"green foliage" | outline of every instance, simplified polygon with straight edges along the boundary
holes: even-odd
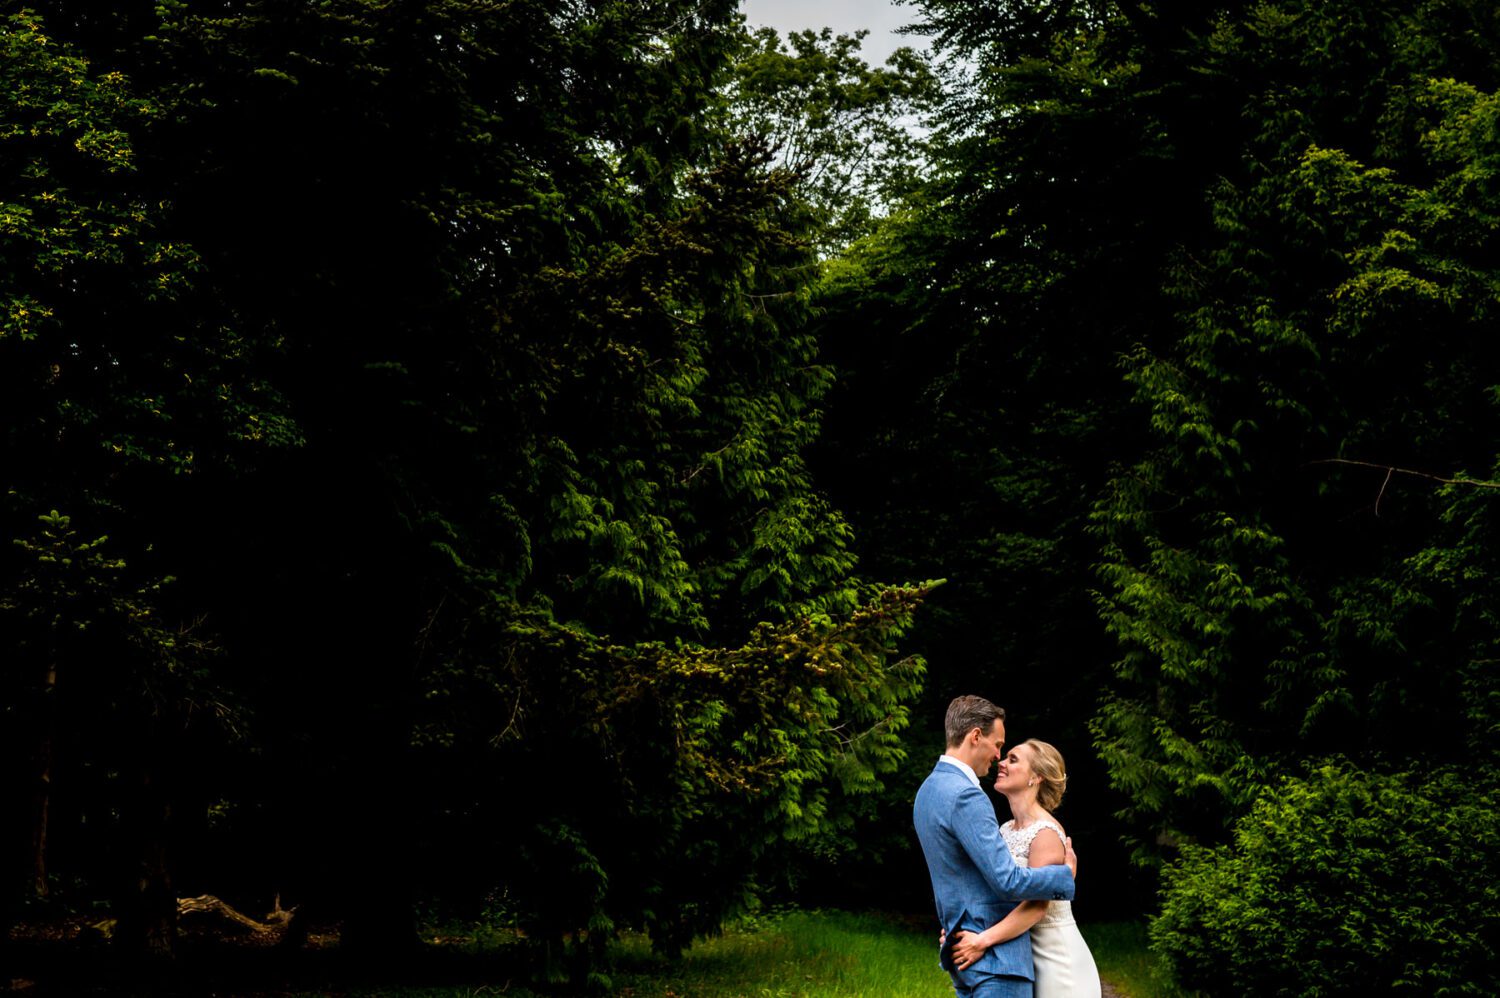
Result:
[[[209,675],[216,648],[192,622],[201,611],[187,606],[144,521],[175,518],[173,486],[206,469],[230,467],[296,438],[279,396],[251,366],[265,352],[247,340],[203,281],[203,259],[170,223],[171,211],[142,154],[142,136],[165,120],[166,108],[117,65],[99,66],[57,21],[11,5],[0,23],[0,247],[0,463],[5,470],[0,530],[18,542],[0,554],[0,629],[6,643],[0,704],[6,723],[0,785],[9,801],[0,843],[31,842],[37,891],[45,889],[43,853],[59,842],[67,860],[50,866],[70,878],[87,875],[99,889],[127,880],[107,864],[133,865],[138,859],[133,815],[147,774],[165,779],[158,756],[167,742],[182,745],[190,716],[235,724],[219,681]],[[114,541],[81,540],[66,516],[37,514],[56,505]]]
[[[1166,868],[1162,913],[1152,925],[1153,946],[1168,959],[1180,983],[1205,993],[1318,996],[1382,994],[1444,995],[1491,994],[1500,983],[1492,963],[1497,930],[1495,862],[1500,850],[1494,783],[1474,772],[1433,768],[1392,776],[1361,771],[1345,764],[1330,764],[1272,785],[1236,824],[1232,845],[1186,848],[1180,861]]]
[[[547,271],[506,306],[507,322],[524,329],[549,320],[550,311],[567,301],[566,336],[506,344],[529,353],[525,366],[547,373],[534,388],[541,418],[518,440],[514,424],[494,427],[510,436],[485,440],[507,447],[503,466],[520,471],[497,481],[495,501],[516,512],[507,525],[525,532],[506,541],[508,549],[528,551],[528,571],[494,577],[507,593],[545,595],[564,617],[576,616],[614,634],[669,632],[700,635],[712,627],[739,634],[768,611],[780,617],[848,575],[847,527],[813,490],[802,452],[819,429],[816,403],[830,381],[810,336],[799,328],[811,259],[797,233],[803,224],[784,175],[765,174],[765,152],[736,146],[720,162],[683,180],[686,195],[671,219],[644,225],[633,241],[599,260]]]
[[[1466,0],[1067,5],[925,0],[920,21],[949,61],[939,74],[909,51],[876,69],[858,59],[858,36],[745,34],[733,1],[184,3],[102,7],[59,2],[6,10],[0,57],[0,524],[21,542],[0,553],[6,800],[17,797],[56,736],[62,848],[134,861],[88,837],[115,810],[184,815],[183,841],[212,824],[216,854],[257,857],[228,872],[208,844],[183,864],[257,890],[282,880],[342,912],[349,946],[410,942],[407,898],[503,895],[551,978],[594,983],[610,936],[638,926],[672,954],[807,861],[868,860],[910,846],[904,771],[928,746],[906,720],[978,687],[1070,754],[1077,806],[1101,808],[1105,765],[1140,856],[1224,838],[1295,759],[1347,754],[1349,791],[1394,808],[1361,773],[1406,769],[1395,729],[1437,767],[1497,765],[1500,654],[1494,231],[1500,215],[1500,44],[1492,18]],[[231,688],[249,705],[253,739],[242,751],[194,734],[185,720]],[[1170,926],[1220,910],[1181,899],[1159,925],[1188,968],[1212,959]],[[1182,898],[1227,898],[1204,859],[1252,852],[1189,850]],[[1345,790],[1320,776],[1294,802],[1319,820]],[[1313,882],[1349,872],[1308,843],[1288,840]],[[867,580],[941,578],[921,630],[903,637],[931,587],[882,587]],[[1116,826],[1079,810],[1072,831],[1097,842]],[[922,704],[923,666],[896,650],[911,640],[936,663]],[[175,623],[207,617],[214,648]],[[334,862],[314,862],[307,842],[338,843]],[[1099,761],[1079,751],[1091,710]],[[1422,784],[1402,784],[1403,798],[1440,805]],[[307,839],[268,835],[294,814]],[[931,111],[919,140],[901,118]]]
[[[1393,726],[1429,745],[1434,760],[1465,759],[1476,732],[1454,721],[1450,706],[1465,682],[1489,686],[1466,662],[1489,653],[1439,636],[1458,623],[1457,606],[1426,571],[1433,545],[1476,570],[1489,556],[1452,536],[1450,502],[1430,481],[1492,466],[1496,419],[1487,336],[1497,275],[1484,249],[1493,193],[1474,185],[1497,153],[1480,123],[1494,99],[1472,86],[1431,79],[1468,54],[1392,9],[1352,11],[1343,4],[1286,4],[1221,15],[1197,54],[1246,125],[1229,136],[1253,168],[1227,170],[1201,187],[1212,229],[1176,250],[1165,268],[1175,334],[1139,343],[1123,361],[1148,438],[1142,456],[1123,464],[1097,508],[1094,524],[1103,542],[1101,610],[1121,649],[1115,688],[1094,726],[1114,783],[1128,794],[1126,814],[1168,840],[1212,838],[1258,794],[1264,769],[1311,753],[1346,752],[1368,761],[1390,757]],[[1334,66],[1308,69],[1334,24],[1348,41]],[[1328,81],[1390,65],[1353,94]]]
[[[894,658],[894,647],[926,589],[887,589],[848,615],[817,614],[780,625],[763,624],[738,648],[651,644],[611,646],[578,627],[560,627],[543,615],[493,615],[494,639],[473,640],[429,699],[430,723],[421,731],[421,744],[469,761],[457,771],[505,774],[507,797],[546,802],[548,819],[483,827],[498,858],[515,848],[531,859],[530,866],[500,869],[511,894],[520,901],[521,924],[539,944],[559,946],[564,933],[585,933],[592,940],[616,925],[645,925],[659,949],[674,953],[748,903],[755,875],[774,869],[787,843],[823,839],[847,826],[845,798],[874,789],[904,756],[899,737],[923,672],[919,660]],[[602,775],[580,791],[556,771],[555,747],[572,745],[584,770]]]
[[[819,244],[826,250],[837,249],[870,230],[874,218],[916,184],[925,146],[912,127],[939,99],[939,83],[922,56],[910,48],[897,49],[884,67],[870,67],[858,56],[864,33],[834,36],[831,30],[792,32],[782,39],[773,28],[762,28],[744,42],[725,93],[729,130],[763,138],[771,144],[779,165],[796,175],[800,195],[819,216]]]
[[[130,579],[123,559],[105,553],[108,537],[82,541],[71,525],[71,518],[54,511],[40,517],[36,534],[14,539],[20,563],[15,582],[0,594],[0,618],[9,647],[3,681],[5,692],[0,708],[13,717],[14,733],[58,735],[52,726],[61,724],[74,752],[100,755],[106,763],[112,756],[107,733],[113,721],[138,725],[144,717],[184,709],[206,709],[210,715],[232,727],[235,713],[210,686],[206,666],[216,649],[190,627],[173,628],[160,619],[161,592],[175,581],[171,578]]]
[[[8,762],[2,771],[11,798],[0,841],[30,843],[23,891],[33,899],[49,895],[53,881],[76,879],[83,868],[102,869],[98,862],[49,864],[50,845],[59,838],[76,840],[99,854],[111,849],[131,857],[139,827],[139,784],[164,775],[155,758],[164,746],[182,744],[188,729],[210,728],[215,743],[236,730],[239,718],[213,681],[209,667],[218,649],[191,626],[172,627],[161,612],[163,590],[174,580],[127,572],[126,561],[108,552],[108,538],[81,539],[69,519],[55,510],[40,517],[36,532],[14,539],[5,588],[0,589],[0,638],[7,650],[0,662],[0,742]],[[144,893],[155,871],[144,863],[136,881]],[[0,904],[9,907],[18,878],[8,877]],[[82,829],[54,817],[83,814]],[[141,914],[129,902],[119,910],[122,920]]]
[[[55,511],[39,517],[36,533],[12,540],[20,561],[13,584],[0,593],[0,631],[8,641],[0,706],[11,719],[11,736],[62,738],[71,751],[107,763],[123,758],[109,746],[109,731],[116,722],[138,735],[146,718],[183,710],[202,710],[232,727],[235,713],[210,686],[207,665],[217,649],[191,627],[174,628],[161,619],[162,592],[176,580],[169,578],[130,578],[125,560],[105,552],[109,538],[80,539],[69,517]]]
[[[1012,738],[1035,734],[1062,747],[1075,782],[1068,826],[1083,840],[1111,843],[1118,833],[1101,765],[1090,755],[1087,720],[1106,684],[1112,646],[1089,595],[1099,548],[1086,529],[1093,501],[1109,480],[1110,464],[1136,445],[1115,355],[1129,339],[1157,326],[1160,254],[1178,233],[1178,218],[1161,208],[1180,188],[1171,157],[1141,139],[1135,109],[1123,107],[1118,88],[1132,86],[1139,66],[1101,30],[1103,6],[933,2],[916,17],[948,56],[942,101],[927,122],[925,181],[870,233],[828,265],[816,299],[824,355],[838,373],[815,465],[853,526],[862,569],[876,577],[945,578],[915,636],[934,668],[921,712],[935,719],[954,695],[983,690],[1010,711]],[[892,799],[867,840],[904,818],[910,802]],[[1123,899],[1130,892],[1113,884],[1102,892]]]
[[[257,721],[248,751],[191,753],[173,742],[175,808],[191,822],[225,799],[213,832],[231,854],[264,837],[266,816],[297,814],[310,835],[340,840],[337,861],[314,868],[300,839],[263,851],[237,875],[254,891],[277,881],[343,911],[346,945],[385,949],[411,940],[402,906],[417,886],[454,898],[506,889],[553,964],[541,973],[586,977],[612,931],[647,924],[667,949],[711,930],[788,848],[843,827],[846,799],[871,790],[901,755],[896,739],[921,670],[893,652],[919,591],[884,592],[855,578],[850,527],[813,481],[806,457],[832,377],[806,320],[827,220],[807,173],[778,168],[766,142],[725,125],[737,60],[754,54],[731,0],[577,4],[336,1],[309,5],[167,3],[107,9],[42,2],[6,35],[0,151],[27,167],[0,181],[0,273],[16,291],[0,346],[0,405],[12,520],[65,504],[184,581],[155,597],[153,619],[209,618],[224,647],[209,678],[240,691]],[[877,119],[914,93],[919,67],[867,73],[846,45],[823,59],[838,103],[813,146],[836,173],[826,141],[855,115],[865,133],[897,135]],[[596,750],[629,781],[592,806],[558,783],[558,754],[584,761]],[[469,839],[452,857],[423,845],[449,829]],[[782,84],[760,82],[755,99],[772,102]],[[724,829],[755,826],[742,845]],[[31,570],[8,563],[7,585]]]
[[[188,473],[198,464],[296,439],[296,430],[279,414],[280,398],[263,380],[245,370],[253,348],[200,286],[203,260],[191,245],[164,232],[167,207],[143,172],[137,137],[164,117],[163,103],[145,96],[119,68],[97,69],[76,48],[48,35],[35,12],[7,13],[0,48],[0,153],[7,165],[0,189],[0,403],[12,514],[29,515],[45,502],[106,491],[102,479],[144,466],[168,474]],[[72,474],[57,473],[59,459]]]
[[[995,683],[1012,712],[1065,748],[1092,739],[1100,758],[1074,763],[1080,789],[1107,776],[1123,825],[1095,813],[1069,825],[1079,836],[1122,834],[1148,867],[1182,843],[1222,841],[1275,771],[1339,752],[1374,770],[1401,769],[1393,729],[1421,742],[1436,763],[1493,766],[1495,627],[1479,607],[1491,598],[1496,410],[1494,316],[1496,25],[1472,3],[1007,4],[927,0],[918,21],[945,56],[952,81],[932,121],[929,181],[829,267],[817,293],[825,356],[838,372],[817,464],[853,525],[862,567],[878,576],[949,578],[917,637],[933,662],[928,712],[972,683]],[[1086,809],[1107,799],[1102,785],[1072,799]]]
[[[136,620],[146,615],[139,607],[139,597],[117,596],[116,578],[125,566],[121,559],[106,557],[101,550],[109,539],[103,536],[91,541],[79,540],[69,518],[54,510],[39,517],[40,531],[38,537],[13,540],[26,564],[20,583],[0,608],[16,613],[39,633],[49,635],[51,641],[65,641],[72,635],[85,633],[109,616]]]
[[[1188,994],[1172,982],[1166,960],[1150,949],[1149,924],[1144,920],[1138,921],[1097,923],[1090,921],[1080,927],[1102,978],[1122,994],[1135,998],[1177,998]]]

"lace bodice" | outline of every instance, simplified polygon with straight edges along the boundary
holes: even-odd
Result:
[[[1063,835],[1061,827],[1055,822],[1049,819],[1044,818],[1033,822],[1024,829],[1017,830],[1013,820],[1005,822],[1000,828],[1001,835],[1012,857],[1019,866],[1030,866],[1029,853],[1031,845],[1038,833],[1045,828],[1051,828],[1061,840]]]
[[[1043,818],[1033,822],[1023,829],[1017,829],[1013,820],[1005,822],[1000,828],[1002,838],[1014,861],[1022,867],[1030,867],[1029,851],[1033,842],[1042,829],[1051,829],[1062,841],[1063,831],[1059,825],[1050,819]],[[1069,922],[1073,920],[1071,903],[1067,901],[1050,901],[1042,922]]]

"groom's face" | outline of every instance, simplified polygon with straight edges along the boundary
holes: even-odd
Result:
[[[986,733],[981,729],[974,729],[978,734],[978,742],[976,746],[976,762],[972,767],[981,779],[985,778],[995,763],[1001,758],[1005,739],[1005,727],[1002,719],[994,719],[990,732]]]

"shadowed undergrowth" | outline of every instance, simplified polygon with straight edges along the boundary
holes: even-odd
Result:
[[[717,936],[696,943],[677,961],[656,956],[644,935],[627,934],[612,947],[608,979],[597,979],[595,995],[613,998],[947,998],[953,993],[935,960],[935,941],[924,920],[868,913],[811,910],[745,920]],[[359,998],[479,998],[501,994],[509,998],[543,998],[543,993],[531,989],[511,932],[488,929],[425,935],[429,942],[415,958],[380,967],[346,958],[335,948],[291,954],[200,941],[186,952],[170,977],[128,986],[99,957],[57,947],[33,950],[23,992],[35,998],[56,995],[226,995],[291,998],[331,995]],[[1128,998],[1168,996],[1147,950],[1144,925],[1108,923],[1083,927],[1104,976]]]

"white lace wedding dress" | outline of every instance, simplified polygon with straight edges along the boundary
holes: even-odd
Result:
[[[1035,971],[1034,998],[1100,998],[1101,987],[1096,965],[1074,919],[1070,901],[1050,901],[1046,912],[1030,931]],[[1007,821],[1000,830],[1009,851],[1019,866],[1030,866],[1029,853],[1033,841],[1043,829],[1050,829],[1061,838],[1062,830],[1054,821],[1041,819],[1020,830],[1015,829],[1013,821]]]

